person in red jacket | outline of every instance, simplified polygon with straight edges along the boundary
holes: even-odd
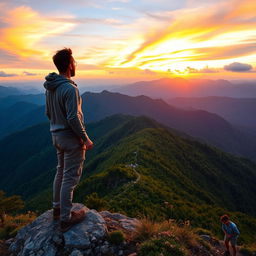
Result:
[[[92,149],[93,144],[86,132],[83,113],[81,108],[82,104],[82,100],[77,85],[70,79],[75,75],[76,63],[72,55],[72,50],[66,48],[57,51],[53,57],[53,61],[60,74],[53,72],[46,76],[46,80],[44,84],[46,97],[46,114],[50,122],[50,129],[53,144],[56,149],[58,162],[57,169],[53,184],[53,218],[56,220],[60,219],[60,228],[62,232],[65,232],[75,224],[82,221],[85,216],[84,210],[76,211],[71,211],[72,207],[73,192],[80,180],[82,173],[86,150]]]

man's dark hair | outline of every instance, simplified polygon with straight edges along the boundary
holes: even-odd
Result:
[[[225,214],[226,215],[221,216],[220,218],[221,222],[224,222],[229,220],[229,216]]]
[[[53,61],[59,72],[62,73],[66,72],[71,61],[72,54],[72,50],[69,48],[64,48],[64,49],[57,51],[55,55],[53,57]]]

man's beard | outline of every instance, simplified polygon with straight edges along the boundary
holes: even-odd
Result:
[[[74,77],[75,75],[75,69],[71,69],[70,72],[71,77]]]

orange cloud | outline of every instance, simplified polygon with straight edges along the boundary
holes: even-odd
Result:
[[[27,6],[20,6],[9,11],[1,11],[1,20],[4,24],[0,29],[0,53],[2,57],[1,65],[5,72],[9,74],[17,71],[10,68],[17,69],[20,75],[25,69],[32,73],[41,74],[50,68],[54,68],[51,60],[52,52],[65,45],[72,48],[75,56],[78,61],[78,75],[98,77],[106,75],[117,76],[136,74],[148,74],[165,72],[169,69],[179,72],[188,72],[197,74],[196,70],[203,70],[208,65],[210,70],[235,62],[247,63],[253,66],[256,64],[256,43],[255,39],[256,29],[256,19],[255,14],[256,0],[234,0],[213,2],[191,0],[191,4],[186,8],[173,11],[155,12],[151,13],[145,12],[143,16],[132,22],[124,22],[111,16],[102,18],[86,17],[78,17],[71,15],[60,15],[56,11],[56,15],[46,16]],[[111,26],[111,30],[105,30],[106,25]],[[0,4],[2,10],[9,10]],[[32,70],[32,67],[41,71]],[[196,5],[201,7],[191,7]]]
[[[228,60],[233,58],[250,56],[256,52],[255,32],[256,20],[255,16],[256,2],[249,0],[243,1],[232,1],[225,2],[221,4],[209,6],[203,6],[199,8],[178,10],[170,13],[170,25],[157,29],[145,35],[145,40],[137,49],[128,55],[124,59],[119,65],[126,67],[135,66],[143,68],[149,68],[155,70],[162,70],[168,68],[178,62],[180,66],[182,62],[205,61],[204,66],[208,64],[207,61],[216,60]],[[248,19],[248,17],[254,17],[254,19]],[[183,63],[184,68],[187,64]],[[166,13],[163,17],[166,19]],[[220,62],[220,66],[223,64]]]
[[[42,57],[47,55],[46,51],[38,44],[43,38],[53,33],[60,33],[69,29],[73,26],[71,23],[67,23],[63,24],[60,22],[54,21],[50,21],[45,17],[40,16],[39,14],[29,7],[25,6],[20,6],[6,13],[2,20],[7,26],[0,29],[1,40],[0,43],[0,49],[1,49],[16,55],[21,58],[25,58],[31,56],[38,57],[38,55]]]

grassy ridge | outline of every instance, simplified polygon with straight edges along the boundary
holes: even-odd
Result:
[[[95,144],[94,149],[87,153],[87,158],[80,183],[75,192],[74,201],[88,202],[88,197],[96,192],[95,203],[100,200],[104,202],[104,206],[112,211],[122,212],[130,216],[148,217],[155,220],[174,219],[178,221],[190,220],[192,227],[202,227],[210,230],[215,234],[221,236],[219,216],[228,211],[241,230],[240,241],[252,242],[256,235],[256,220],[252,216],[256,213],[255,197],[256,165],[249,160],[237,157],[191,139],[182,137],[177,133],[146,117],[135,117],[116,115],[88,125],[87,129]],[[44,124],[35,128],[32,127],[22,133],[22,138],[19,133],[7,139],[9,143],[5,148],[6,154],[21,141],[28,144],[27,148],[18,154],[19,163],[15,162],[14,156],[9,175],[5,175],[5,181],[9,181],[7,188],[13,188],[12,176],[20,177],[16,181],[15,191],[21,191],[26,200],[26,209],[44,211],[51,207],[52,192],[51,188],[56,162],[52,159],[55,154],[46,131],[49,127]],[[6,158],[1,160],[7,170],[10,159]],[[28,157],[32,149],[34,153],[33,157]],[[40,139],[43,133],[45,140]],[[131,164],[137,164],[136,168]],[[29,174],[30,179],[26,180]]]
[[[76,200],[83,201],[86,195],[95,192],[107,202],[110,210],[122,212],[131,216],[148,217],[159,220],[171,218],[183,220],[190,220],[193,227],[202,227],[210,230],[217,235],[221,235],[219,219],[220,215],[229,212],[239,226],[242,233],[240,241],[252,242],[256,234],[256,219],[250,216],[255,210],[253,203],[255,190],[253,184],[255,180],[255,164],[245,159],[236,157],[205,145],[179,137],[162,128],[147,128],[126,137],[109,147],[96,157],[101,161],[94,160],[99,164],[92,163],[87,168],[90,172],[99,174],[93,174],[81,182],[75,195]],[[137,171],[141,177],[139,183],[124,185],[120,180],[118,184],[115,170],[126,164],[122,168],[130,174],[131,170],[130,164],[135,162],[134,151],[137,151]],[[108,180],[104,174],[107,166],[112,166],[112,173],[108,175]]]

